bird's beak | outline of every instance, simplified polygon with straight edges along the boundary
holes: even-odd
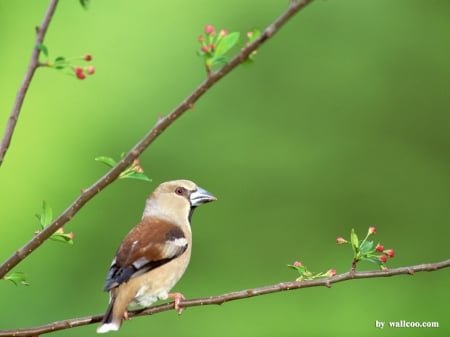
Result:
[[[194,207],[210,202],[217,200],[217,198],[207,191],[197,186],[197,190],[191,193],[190,196],[190,201],[192,206]]]

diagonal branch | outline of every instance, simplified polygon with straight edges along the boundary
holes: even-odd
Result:
[[[192,109],[196,101],[201,97],[220,80],[248,58],[250,54],[275,34],[293,16],[313,0],[304,0],[296,1],[292,0],[285,12],[264,30],[260,37],[240,51],[231,61],[218,71],[210,74],[205,81],[201,84],[165,117],[159,119],[150,131],[124,156],[120,162],[90,187],[82,191],[81,195],[60,215],[47,227],[42,231],[33,237],[30,241],[20,248],[2,264],[0,266],[0,278],[17,265],[44,242],[54,233],[72,219],[81,208],[96,195],[114,181],[116,180],[122,171],[132,164],[133,160],[137,158],[161,133],[188,110]]]
[[[3,162],[11,141],[19,116],[25,97],[31,81],[36,70],[39,66],[39,60],[40,50],[35,47],[39,44],[42,44],[51,20],[58,4],[58,0],[51,0],[41,25],[36,27],[37,33],[30,62],[27,69],[24,79],[19,89],[10,115],[8,121],[0,147],[0,167]]]
[[[249,289],[220,295],[181,301],[180,306],[182,308],[210,305],[220,305],[230,301],[244,299],[257,296],[309,287],[325,286],[329,288],[335,283],[357,279],[386,277],[402,275],[413,275],[418,272],[433,271],[450,267],[450,259],[438,262],[391,269],[371,271],[363,271],[359,272],[351,271],[329,278],[304,281],[290,281],[258,288]],[[101,321],[104,315],[92,315],[83,317],[70,319],[51,323],[36,327],[11,330],[0,330],[0,337],[25,336],[36,336],[42,334],[96,323]],[[173,302],[129,312],[129,318],[156,314],[165,311],[173,310]]]

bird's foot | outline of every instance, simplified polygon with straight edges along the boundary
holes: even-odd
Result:
[[[130,319],[128,315],[128,310],[125,310],[123,314],[123,320],[129,320]]]
[[[175,293],[169,293],[168,296],[169,298],[173,298],[174,300],[174,309],[179,313],[177,314],[181,315],[184,309],[179,306],[182,300],[185,300],[185,298],[183,294],[177,292]]]

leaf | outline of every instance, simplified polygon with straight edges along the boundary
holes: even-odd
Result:
[[[144,174],[140,172],[128,172],[124,174],[119,177],[123,179],[128,178],[133,179],[146,181],[150,182],[153,181]]]
[[[215,65],[222,64],[224,64],[228,62],[228,57],[224,56],[214,56],[209,60],[209,64],[211,67]]]
[[[67,234],[55,232],[50,238],[52,240],[58,242],[70,244],[72,245],[74,242],[71,234]]]
[[[40,224],[41,228],[42,229],[43,229],[51,223],[53,219],[52,209],[49,207],[48,206],[45,200],[42,203],[42,210],[41,214],[36,214],[36,216]]]
[[[90,5],[90,0],[79,0],[81,5],[84,9],[88,9],[89,3]]]
[[[259,38],[261,36],[261,32],[260,29],[256,28],[254,28],[251,32],[251,36],[247,35],[248,37],[249,42],[252,42]]]
[[[373,263],[378,264],[376,265],[381,265],[383,264],[378,258],[372,257],[364,257],[360,259],[366,261]]]
[[[218,43],[215,50],[215,56],[219,57],[224,55],[227,52],[233,47],[236,45],[239,40],[240,34],[239,32],[233,32],[223,37]]]
[[[288,267],[297,271],[298,273],[302,275],[303,274],[308,271],[307,270],[306,267],[302,265],[297,266],[293,265],[288,265]]]
[[[365,255],[370,252],[373,248],[374,242],[372,241],[365,241],[360,247],[360,253],[364,255]]]
[[[61,69],[66,68],[67,64],[65,57],[59,56],[60,57],[56,57],[54,62],[56,70],[57,69]]]
[[[352,246],[356,249],[360,248],[359,247],[359,240],[357,235],[354,229],[352,229],[350,238],[351,240]]]
[[[27,285],[28,287],[29,283],[26,280],[26,274],[22,272],[12,272],[4,277],[5,280],[8,280],[15,284],[16,286],[19,285]]]
[[[44,44],[40,43],[36,45],[36,48],[41,52],[47,57],[48,57],[48,49]]]
[[[41,225],[44,227],[48,226],[52,221],[53,219],[52,209],[47,205],[46,201],[43,201],[42,211],[41,220]]]
[[[117,165],[117,163],[113,158],[105,156],[98,156],[100,157],[96,157],[94,160],[105,164],[106,165],[110,167],[113,167]]]

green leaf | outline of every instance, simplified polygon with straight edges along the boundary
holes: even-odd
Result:
[[[91,0],[79,0],[81,5],[84,9],[88,9],[88,8],[90,1]]]
[[[120,176],[122,177],[119,177],[123,179],[128,178],[133,179],[146,181],[150,182],[153,181],[144,174],[140,172],[135,172],[131,171],[133,172],[128,172]]]
[[[368,253],[372,250],[373,250],[374,242],[372,241],[365,241],[360,247],[360,253],[364,255]]]
[[[71,235],[69,234],[55,232],[50,238],[52,240],[58,242],[70,244],[72,245],[74,242]]]
[[[53,218],[52,209],[47,205],[46,201],[43,201],[42,211],[41,222],[42,226],[45,227],[52,223]]]
[[[113,167],[117,165],[117,163],[113,158],[105,156],[98,156],[100,157],[96,157],[95,160],[96,161],[103,163],[108,166],[111,167]]]
[[[352,229],[350,238],[351,240],[352,246],[356,249],[360,248],[359,247],[359,240],[357,235],[354,229]]]
[[[240,34],[239,32],[233,32],[223,37],[218,43],[215,50],[215,56],[219,57],[224,55],[227,52],[233,47],[236,45],[239,40]]]
[[[376,265],[381,265],[383,264],[378,258],[372,257],[364,257],[360,259],[366,261],[373,263],[378,264]]]
[[[249,42],[253,42],[254,41],[260,37],[261,33],[260,29],[256,28],[255,28],[250,32],[252,33],[250,37],[249,35],[248,38]]]
[[[29,284],[26,280],[26,274],[22,272],[12,272],[4,277],[5,280],[8,280],[15,284],[16,286],[19,285],[29,285]]]
[[[292,265],[288,265],[288,267],[297,271],[298,273],[302,275],[303,274],[308,271],[306,267],[302,265],[296,266]]]
[[[219,64],[223,64],[227,63],[229,58],[225,56],[219,56],[221,57],[214,56],[209,60],[209,64],[211,67]]]
[[[52,209],[49,207],[48,206],[45,200],[44,200],[42,204],[42,210],[41,214],[36,214],[36,216],[40,224],[41,228],[42,229],[43,229],[51,223],[53,219]]]
[[[47,57],[48,57],[48,50],[46,46],[44,44],[40,43],[36,45],[36,48],[41,52]]]
[[[57,69],[62,69],[66,68],[67,64],[65,57],[59,56],[60,57],[56,57],[54,62],[56,70]]]

